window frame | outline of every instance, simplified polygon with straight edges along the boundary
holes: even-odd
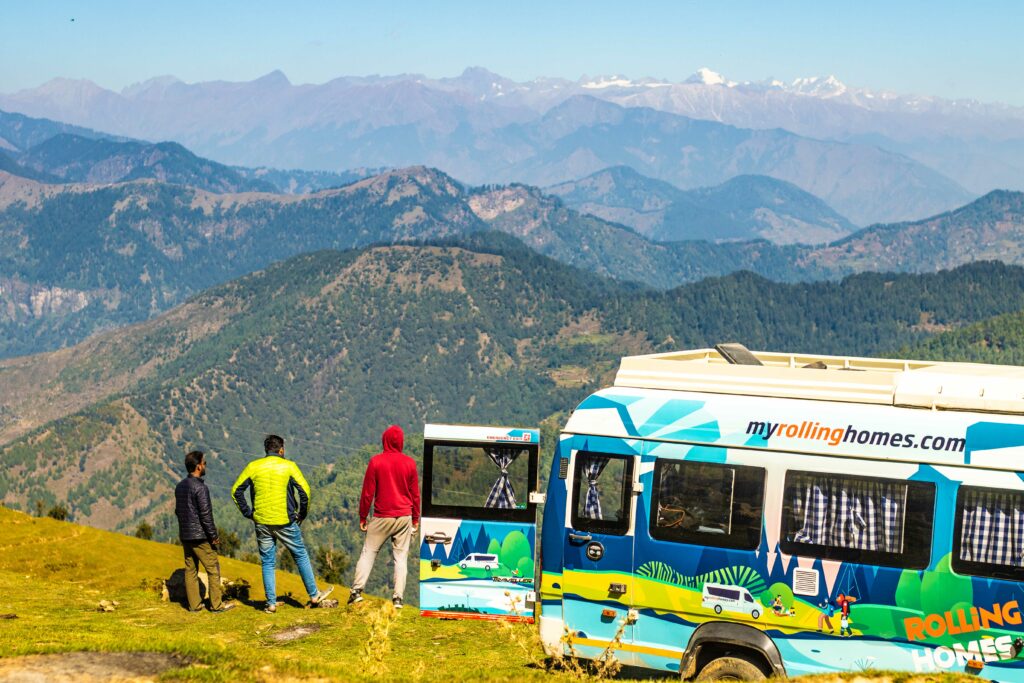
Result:
[[[715,547],[746,551],[754,551],[760,546],[765,527],[764,508],[767,474],[766,469],[760,466],[709,462],[662,457],[657,459],[654,464],[649,519],[649,533],[651,538],[662,541],[705,547]],[[756,542],[751,546],[748,538],[735,538],[737,534],[718,534],[684,531],[658,525],[658,508],[661,490],[662,475],[666,467],[682,467],[694,464],[709,467],[735,470],[738,476],[740,470],[759,474],[760,480],[758,507],[759,524]],[[734,515],[736,501],[734,480],[733,494],[731,504]]]
[[[627,535],[631,526],[633,513],[632,505],[635,462],[636,455],[619,454],[593,450],[579,450],[574,454],[573,484],[570,503],[571,509],[571,523],[574,530],[619,536]],[[590,456],[600,456],[624,461],[624,469],[621,496],[621,508],[624,512],[621,520],[612,521],[591,519],[579,516],[579,498],[582,480],[586,478],[582,473],[583,462]]]
[[[494,441],[467,441],[436,439],[425,439],[424,443],[423,466],[423,481],[421,487],[421,517],[463,519],[487,521],[503,521],[532,524],[536,523],[536,503],[532,502],[530,494],[537,491],[539,464],[539,444],[533,443]],[[462,448],[509,447],[525,449],[528,460],[528,490],[525,494],[527,507],[510,509],[438,504],[433,503],[433,470],[434,448],[439,446]]]
[[[874,566],[918,570],[927,569],[930,563],[934,539],[937,490],[935,483],[910,480],[811,470],[786,470],[784,479],[779,543],[781,551],[788,555]],[[787,537],[796,530],[791,528],[791,478],[800,476],[821,477],[859,481],[871,481],[905,485],[907,489],[906,508],[904,512],[903,541],[903,552],[897,553],[828,546],[790,541]],[[907,521],[912,512],[921,514],[926,523],[919,528],[922,538],[909,536]]]
[[[1018,567],[965,560],[961,559],[963,523],[963,503],[968,489],[981,490],[987,492],[1018,495],[1024,500],[1024,490],[999,488],[961,483],[958,487],[954,510],[953,546],[950,561],[951,570],[956,574],[1001,580],[1018,581],[1024,581],[1024,567]]]

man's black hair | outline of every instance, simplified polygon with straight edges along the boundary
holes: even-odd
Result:
[[[195,450],[188,453],[185,458],[185,465],[187,473],[192,474],[204,460],[204,452],[200,450]]]
[[[278,453],[284,446],[284,441],[282,437],[272,434],[267,436],[264,442],[264,448],[266,454]]]

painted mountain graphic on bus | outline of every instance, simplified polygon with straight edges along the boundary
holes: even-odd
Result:
[[[460,524],[452,539],[450,544],[421,542],[420,560],[428,564],[432,561],[438,561],[442,567],[458,567],[460,575],[469,578],[482,578],[496,576],[505,576],[533,578],[533,560],[535,547],[529,527],[509,524],[465,521]],[[490,561],[477,559],[477,557],[494,558],[492,567]]]

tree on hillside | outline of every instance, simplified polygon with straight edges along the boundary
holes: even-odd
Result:
[[[330,547],[321,545],[317,549],[314,557],[317,574],[324,580],[330,583],[339,583],[343,580],[343,575],[349,566],[350,562],[348,555],[343,551],[334,549],[332,545]]]
[[[217,531],[220,542],[217,549],[220,555],[235,558],[241,547],[241,541],[239,535],[233,531],[226,531],[218,527]]]
[[[57,504],[48,509],[47,516],[59,521],[66,521],[69,515],[68,510],[63,505]]]
[[[145,540],[152,540],[154,535],[154,527],[144,520],[137,525],[134,533],[135,537]]]

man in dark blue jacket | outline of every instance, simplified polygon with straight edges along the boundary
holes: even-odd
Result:
[[[203,451],[193,451],[186,454],[185,465],[188,475],[175,488],[176,511],[179,527],[179,536],[184,550],[185,570],[185,587],[189,611],[197,612],[202,608],[199,589],[198,564],[202,564],[208,574],[210,611],[216,613],[224,612],[235,607],[235,603],[223,603],[219,563],[216,548],[220,542],[213,518],[210,494],[203,477],[207,468]]]

